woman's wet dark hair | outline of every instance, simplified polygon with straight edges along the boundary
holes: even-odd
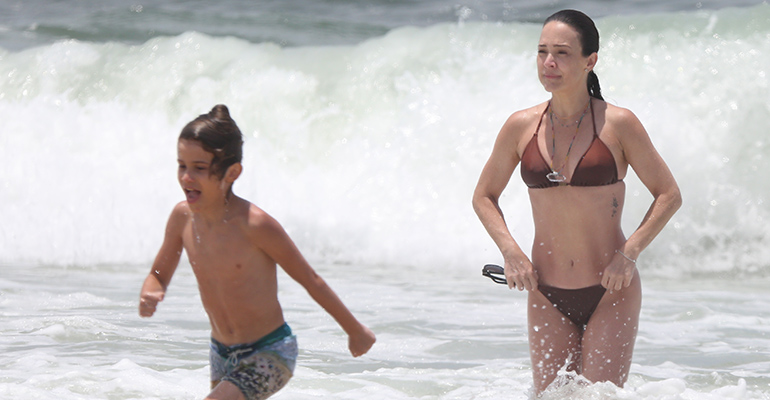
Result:
[[[183,128],[178,139],[193,140],[199,142],[204,150],[213,154],[212,163],[210,173],[216,175],[219,179],[223,178],[225,173],[230,166],[242,161],[242,151],[243,139],[242,134],[235,122],[230,116],[228,108],[224,105],[220,104],[213,107],[209,113],[200,115]]]
[[[594,53],[599,51],[599,33],[592,19],[582,12],[575,10],[561,10],[548,17],[543,24],[544,26],[550,22],[556,21],[564,23],[576,30],[582,47],[582,55],[586,57]],[[603,100],[598,78],[592,69],[588,74],[587,81],[587,87],[590,96]]]

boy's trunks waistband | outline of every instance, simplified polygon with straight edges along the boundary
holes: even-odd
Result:
[[[292,335],[291,329],[287,323],[284,323],[283,325],[254,342],[229,346],[225,345],[213,338],[211,338],[211,348],[222,357],[226,358],[233,354],[243,354],[253,352],[270,345]]]

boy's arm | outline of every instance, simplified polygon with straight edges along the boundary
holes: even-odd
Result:
[[[259,221],[256,225],[256,244],[285,270],[288,275],[304,287],[312,298],[333,317],[349,337],[349,349],[354,358],[364,354],[372,347],[376,339],[371,330],[357,320],[336,294],[328,285],[313,269],[302,255],[286,232],[278,222],[266,214],[259,216]]]
[[[168,220],[163,242],[150,271],[142,286],[139,305],[139,314],[143,317],[149,317],[153,315],[159,302],[163,300],[167,288],[180,259],[182,250],[182,232],[187,220],[188,212],[184,203],[179,203],[172,212]]]

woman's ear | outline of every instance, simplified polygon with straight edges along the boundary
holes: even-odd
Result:
[[[593,70],[598,60],[598,53],[595,52],[588,56],[587,61],[586,71],[590,71],[589,72]]]
[[[236,163],[228,167],[228,168],[223,179],[229,183],[233,183],[240,175],[242,171],[242,164],[240,163]]]

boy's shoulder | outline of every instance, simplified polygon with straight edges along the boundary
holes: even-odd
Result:
[[[188,205],[187,201],[184,201],[184,200],[177,203],[172,210],[172,215],[185,215],[185,216],[189,215],[190,211],[189,205]]]
[[[189,206],[186,201],[181,201],[175,205],[173,209],[169,218],[169,223],[170,227],[176,227],[180,228],[186,224],[190,219],[192,214]]]
[[[288,237],[285,231],[278,221],[265,211],[252,203],[248,203],[248,208],[245,213],[245,217],[240,224],[243,233],[253,243],[258,244],[259,247],[264,249],[276,246]]]
[[[245,208],[245,228],[249,230],[251,233],[258,234],[263,233],[268,234],[282,229],[278,221],[265,211],[254,204],[246,201]]]
[[[248,224],[254,227],[258,227],[271,224],[276,220],[265,211],[259,207],[252,203],[248,203],[247,218]]]

